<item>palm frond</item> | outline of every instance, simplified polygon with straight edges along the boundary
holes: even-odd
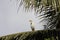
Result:
[[[47,19],[48,20],[48,25],[46,25],[50,28],[48,29],[53,29],[53,27],[57,27],[58,28],[57,26],[59,25],[60,27],[59,23],[60,25],[60,0],[20,0],[23,1],[23,2],[19,4],[19,7],[23,4],[25,5],[23,6],[27,9],[31,9],[30,8],[35,10],[35,13],[40,15],[36,16],[39,17],[39,20],[43,18],[44,18],[41,22],[45,20]],[[19,8],[18,8],[18,9],[19,9]],[[45,19],[45,18],[46,18],[46,19]]]

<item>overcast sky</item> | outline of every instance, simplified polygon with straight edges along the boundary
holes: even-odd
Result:
[[[17,3],[16,0],[14,0],[10,2],[10,0],[0,0],[0,36],[11,34],[16,33],[28,31],[31,31],[31,29],[29,24],[29,20],[32,19],[35,24],[35,29],[38,30],[42,30],[43,28],[43,26],[40,26],[43,24],[39,24],[39,22],[38,18],[35,18],[37,17],[33,14],[34,12],[35,11],[25,12],[23,9],[23,7],[21,7],[17,15],[17,6],[19,6],[15,4]]]

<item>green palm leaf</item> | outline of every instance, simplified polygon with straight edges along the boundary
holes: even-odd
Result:
[[[48,26],[48,29],[53,29],[55,26],[56,28],[60,28],[60,25],[59,25],[60,24],[60,0],[21,0],[22,2],[19,4],[19,8],[18,9],[20,8],[20,7],[23,4],[26,9],[34,9],[36,14],[39,14],[39,16],[36,16],[41,18],[39,20],[41,19],[44,18],[42,21],[39,21],[41,22],[47,19],[48,20],[48,24],[47,25]],[[44,12],[44,14],[42,12]],[[41,14],[42,13],[42,14]]]

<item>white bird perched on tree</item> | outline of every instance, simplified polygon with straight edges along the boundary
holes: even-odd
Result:
[[[34,24],[35,23],[31,20],[29,20],[32,31],[35,31]]]

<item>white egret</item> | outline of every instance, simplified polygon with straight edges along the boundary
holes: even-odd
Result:
[[[35,31],[34,25],[35,26],[33,21],[31,20],[29,20],[32,31]]]

